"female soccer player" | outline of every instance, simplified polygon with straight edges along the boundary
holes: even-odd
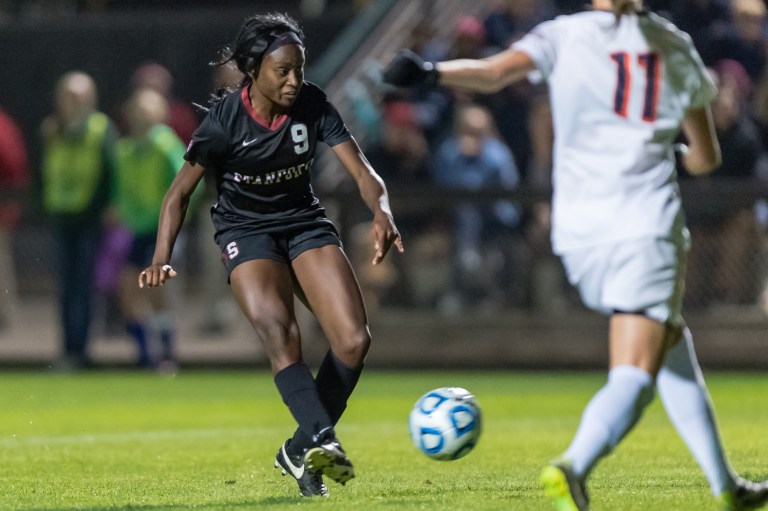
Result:
[[[385,185],[369,164],[324,92],[303,78],[305,59],[303,34],[295,20],[281,13],[248,17],[219,64],[233,61],[245,76],[240,91],[227,95],[213,105],[195,133],[185,155],[186,161],[163,199],[153,263],[139,274],[139,286],[156,287],[177,274],[168,263],[191,196],[207,168],[214,172],[219,199],[210,211],[234,296],[268,353],[278,390],[298,424],[298,431],[279,448],[274,466],[297,479],[302,496],[328,495],[322,475],[343,484],[355,475],[353,467],[333,431],[359,378],[371,340],[365,307],[355,275],[341,247],[339,236],[312,191],[310,178],[317,142],[326,142],[355,179],[363,199],[373,213],[372,234],[375,250],[373,265],[380,263],[393,244],[402,252],[403,246],[392,216]],[[315,313],[331,346],[314,379],[302,356],[301,339],[294,310],[294,293]]]
[[[570,281],[577,286],[586,305],[609,316],[610,369],[607,382],[586,407],[577,433],[566,452],[543,469],[540,480],[559,511],[589,509],[584,482],[599,459],[613,449],[638,420],[657,388],[670,418],[708,478],[713,494],[719,498],[724,509],[756,509],[768,502],[768,485],[745,481],[733,473],[723,451],[709,398],[693,349],[690,333],[681,318],[684,270],[689,237],[685,224],[675,171],[673,144],[681,128],[689,143],[682,162],[692,174],[704,174],[719,165],[720,153],[708,106],[716,91],[689,37],[668,22],[642,9],[641,0],[592,0],[592,10],[544,22],[506,50],[487,58],[428,63],[409,52],[400,53],[384,72],[384,81],[401,86],[435,83],[482,92],[493,92],[536,71],[549,82],[555,131],[553,180],[554,184],[552,237],[554,250],[561,256]]]

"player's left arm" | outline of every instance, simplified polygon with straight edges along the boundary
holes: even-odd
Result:
[[[385,185],[383,181],[370,164],[354,139],[349,139],[332,147],[332,149],[347,170],[355,180],[363,200],[374,215],[372,226],[372,235],[374,242],[375,253],[372,264],[376,265],[381,262],[394,243],[400,253],[405,250],[399,232],[394,222]]]
[[[138,281],[139,287],[155,287],[164,285],[165,281],[176,276],[176,272],[170,265],[170,260],[174,245],[183,224],[192,194],[204,176],[205,168],[201,165],[185,161],[165,195],[161,207],[156,244],[151,264],[140,273]]]
[[[711,172],[721,164],[722,160],[721,151],[710,107],[690,109],[686,113],[682,125],[683,131],[688,141],[687,148],[683,154],[683,164],[688,172],[694,175],[703,175]]]

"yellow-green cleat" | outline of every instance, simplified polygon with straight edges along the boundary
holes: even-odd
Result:
[[[589,511],[589,500],[583,483],[572,471],[570,462],[560,458],[552,461],[542,469],[540,476],[540,481],[546,495],[554,505],[556,511]]]

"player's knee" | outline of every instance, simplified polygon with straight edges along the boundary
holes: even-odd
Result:
[[[250,318],[251,324],[260,340],[270,352],[279,351],[283,351],[300,343],[299,338],[298,329],[295,323],[287,323],[271,316],[260,316]]]
[[[371,342],[371,337],[367,325],[344,334],[333,346],[334,353],[339,360],[350,366],[355,367],[363,361],[368,352]]]
[[[674,347],[680,342],[683,337],[684,330],[686,328],[684,324],[679,324],[667,323],[665,326],[665,349],[670,350]]]
[[[626,397],[634,401],[634,413],[639,416],[642,412],[654,399],[656,386],[654,377],[645,370],[638,367],[626,365],[613,368],[609,373],[609,381],[623,388]]]

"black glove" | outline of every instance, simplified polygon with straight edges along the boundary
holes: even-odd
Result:
[[[419,55],[407,49],[400,49],[396,55],[383,72],[383,82],[400,87],[410,87],[420,85],[433,86],[437,84],[439,77],[439,73],[433,63],[424,61]]]

